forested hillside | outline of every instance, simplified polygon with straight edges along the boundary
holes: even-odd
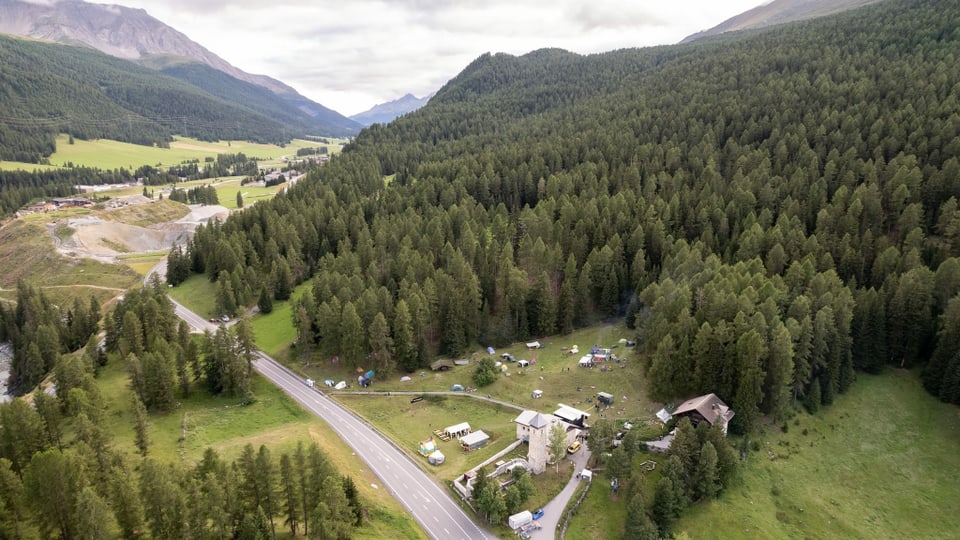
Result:
[[[57,133],[66,133],[81,139],[107,138],[140,144],[165,144],[176,134],[207,140],[234,139],[281,144],[296,136],[308,133],[303,123],[287,124],[292,114],[280,115],[263,104],[265,100],[258,89],[256,96],[244,91],[254,87],[235,80],[237,90],[228,96],[217,97],[185,82],[123,60],[111,57],[89,49],[29,41],[0,35],[0,159],[37,163],[55,150],[54,139]],[[219,79],[219,88],[229,84]],[[238,99],[229,103],[226,97]]]
[[[954,2],[893,0],[862,10],[720,42],[620,51],[587,56],[546,49],[521,57],[485,54],[441,90],[428,106],[387,126],[368,128],[331,163],[281,197],[199,230],[188,250],[191,267],[217,281],[220,304],[255,302],[261,288],[285,298],[294,284],[312,279],[314,294],[305,296],[295,311],[299,354],[338,355],[349,363],[361,363],[369,352],[377,370],[417,370],[435,353],[458,354],[470,347],[544,336],[623,315],[638,330],[652,395],[662,400],[713,391],[737,410],[734,429],[748,431],[760,412],[778,417],[797,402],[815,410],[854,383],[857,370],[923,366],[926,387],[945,401],[960,402],[960,104],[960,7]]]

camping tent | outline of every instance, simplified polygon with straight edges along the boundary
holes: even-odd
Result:
[[[365,378],[370,379],[374,378],[375,374],[375,372],[374,370],[370,370],[366,372],[364,376]]]
[[[345,381],[340,381],[333,387],[337,390],[341,390],[346,389],[347,385]]]
[[[326,379],[324,382],[325,385],[329,387],[334,387],[335,383],[335,381],[331,379]]]
[[[430,464],[435,465],[439,465],[445,462],[445,457],[443,453],[438,450],[436,450],[428,456],[428,460]]]
[[[455,384],[451,386],[451,391],[464,391],[464,389],[463,385],[459,384]]]
[[[532,391],[532,398],[537,399],[541,398],[543,394],[542,390],[537,389]]]
[[[411,378],[408,376],[402,376],[400,379],[401,382],[407,382],[411,381]]]
[[[520,368],[524,368],[529,366],[530,362],[526,360],[519,360],[517,363],[517,367]]]
[[[526,343],[527,350],[528,349],[537,349],[541,348],[541,344],[537,341],[533,341],[533,342]]]
[[[492,347],[487,346],[486,351],[489,354],[495,354],[495,349]]]

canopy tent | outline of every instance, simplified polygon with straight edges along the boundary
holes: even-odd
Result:
[[[584,355],[578,362],[578,367],[592,367],[594,364],[593,355]]]
[[[661,422],[665,424],[671,420],[672,415],[665,410],[667,409],[660,409],[656,414],[657,417]]]
[[[470,433],[471,432],[471,428],[468,422],[463,422],[458,424],[450,426],[444,429],[444,434],[450,437],[461,437]]]
[[[485,445],[491,437],[481,430],[479,431],[473,432],[460,438],[460,441],[464,449],[468,451],[477,449]]]

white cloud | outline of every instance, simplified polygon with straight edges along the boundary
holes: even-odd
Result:
[[[674,0],[670,2],[637,0],[492,0],[485,2],[450,0],[263,0],[113,0],[129,7],[142,8],[244,71],[272,76],[290,85],[308,97],[343,114],[354,114],[409,93],[421,96],[436,90],[484,51],[520,54],[546,47],[557,47],[584,54],[621,48],[676,43],[685,36],[713,26],[760,3],[764,0]]]

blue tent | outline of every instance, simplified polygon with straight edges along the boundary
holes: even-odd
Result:
[[[364,374],[365,378],[370,379],[374,378],[375,374],[375,371],[371,370],[369,371],[367,371],[365,375]]]
[[[464,391],[464,387],[462,385],[458,384],[455,384],[451,386],[451,391]]]

